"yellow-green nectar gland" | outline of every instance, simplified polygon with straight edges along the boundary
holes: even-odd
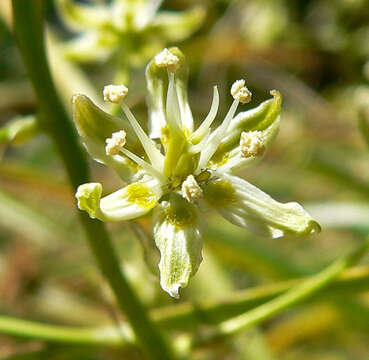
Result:
[[[133,203],[141,207],[149,209],[153,208],[156,204],[158,199],[157,200],[157,196],[147,185],[143,184],[132,184],[127,186],[126,191],[127,200],[131,203]]]
[[[211,182],[204,188],[203,192],[205,200],[215,208],[223,208],[228,206],[232,204],[237,201],[235,194],[235,190],[232,185],[228,182],[224,180],[218,180],[220,181]]]
[[[260,131],[253,131],[249,132],[243,132],[241,133],[240,142],[240,146],[241,156],[245,158],[247,158],[257,156],[261,156],[264,152],[265,150],[263,133]]]
[[[184,200],[180,202],[175,200],[175,204],[164,201],[162,204],[164,211],[166,221],[167,221],[173,225],[178,229],[186,228],[195,225],[197,220],[197,214],[196,210],[193,205]]]

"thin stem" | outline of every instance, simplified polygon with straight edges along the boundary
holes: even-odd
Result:
[[[243,313],[248,310],[267,302],[305,282],[307,278],[292,280],[265,286],[260,286],[231,294],[228,298],[221,301],[200,303],[195,306],[189,303],[153,310],[151,314],[157,325],[163,328],[176,329],[192,329],[205,321],[214,325],[228,319]],[[0,316],[0,333],[25,338],[29,338],[53,342],[93,345],[109,347],[133,345],[135,341],[131,336],[123,337],[121,332],[114,327],[95,327],[81,328],[44,324],[31,321],[20,320],[12,317]],[[369,287],[369,266],[362,266],[347,270],[325,288],[316,293],[314,298],[350,292],[350,294],[362,291],[366,291]],[[129,334],[128,323],[122,323],[123,334]]]
[[[362,110],[359,114],[359,129],[368,147],[369,147],[369,123],[368,114]]]
[[[335,279],[342,271],[356,262],[363,256],[369,247],[369,241],[365,241],[361,247],[349,255],[337,260],[332,264],[311,278],[296,286],[280,296],[252,310],[229,320],[225,321],[220,324],[215,332],[203,338],[196,339],[193,345],[200,345],[210,343],[217,340],[228,337],[254,325],[258,324],[287,309],[295,305],[304,301],[312,296]]]
[[[52,325],[23,320],[5,316],[0,316],[0,332],[5,334],[29,339],[44,340],[50,342],[72,344],[87,345],[118,346],[126,344],[120,332],[114,328],[109,328],[109,331],[106,331],[102,328],[77,328],[65,326]]]
[[[27,72],[30,78],[39,102],[39,124],[52,139],[64,163],[71,183],[75,190],[79,184],[89,181],[89,173],[87,163],[78,143],[74,129],[69,120],[66,112],[56,92],[55,86],[52,80],[46,57],[44,41],[43,8],[43,0],[12,0],[14,26],[19,46]],[[126,315],[132,327],[139,342],[149,358],[160,360],[172,358],[171,352],[158,330],[148,316],[144,308],[131,287],[122,271],[119,260],[116,254],[109,236],[102,222],[90,219],[87,214],[79,212],[79,217],[90,246],[102,273],[108,282],[116,296],[119,307]]]

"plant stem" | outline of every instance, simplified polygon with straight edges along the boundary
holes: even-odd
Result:
[[[76,135],[65,110],[56,92],[55,86],[52,80],[46,57],[44,41],[43,6],[43,0],[12,0],[14,28],[25,66],[35,91],[39,104],[39,117],[40,126],[52,139],[62,159],[71,183],[74,189],[81,184],[89,181],[87,162],[78,143]],[[119,261],[103,223],[91,219],[83,212],[78,212],[84,232],[101,271],[115,294],[119,307],[126,315],[134,331],[138,341],[149,358],[160,360],[172,359],[171,353],[159,331],[148,316],[146,311],[134,292],[121,269]]]
[[[97,329],[93,328],[77,328],[65,326],[53,325],[45,324],[31,321],[23,320],[5,316],[0,316],[0,332],[4,334],[30,339],[43,340],[50,342],[57,343],[88,345],[113,346],[122,346],[124,341],[118,329],[114,328],[109,328],[109,331],[105,331],[101,328]]]
[[[201,303],[195,307],[187,302],[177,306],[161,308],[150,313],[158,326],[171,329],[192,329],[207,319],[214,325],[225,320],[243,313],[272,299],[308,280],[304,278],[265,286],[260,286],[231,294],[228,299],[222,301]],[[123,347],[134,343],[135,339],[123,336],[115,327],[94,327],[82,328],[51,325],[17,319],[0,315],[0,333],[21,337],[55,342],[77,344],[107,346],[118,346]],[[314,299],[322,296],[335,295],[343,293],[365,291],[369,288],[369,267],[363,266],[349,269],[325,288],[316,293]],[[130,334],[127,330],[128,323],[122,323],[123,333]],[[202,316],[198,317],[199,311]]]
[[[345,269],[360,259],[365,253],[369,247],[369,241],[365,241],[361,247],[349,255],[337,260],[332,264],[311,278],[296,286],[280,296],[266,303],[232,319],[222,322],[214,332],[194,341],[194,346],[197,346],[213,342],[227,337],[268,319],[273,316],[309,298],[332,281]]]

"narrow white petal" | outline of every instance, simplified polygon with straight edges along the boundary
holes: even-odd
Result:
[[[137,11],[134,18],[134,22],[136,29],[142,29],[144,28],[152,21],[156,14],[163,1],[164,0],[150,0],[152,1],[147,1],[141,10],[142,11]]]
[[[100,214],[101,220],[110,221],[117,221],[130,220],[144,215],[157,205],[157,203],[162,194],[161,188],[158,182],[153,179],[143,182],[133,183],[101,199],[100,204]]]
[[[102,221],[120,221],[133,219],[144,215],[157,205],[157,203],[161,196],[162,192],[160,185],[155,179],[150,178],[145,181],[133,183],[101,199],[102,189],[101,184],[96,183],[82,184],[77,190],[76,197],[78,201],[78,207],[82,210],[87,211],[90,217],[98,219]]]
[[[290,234],[303,235],[307,235],[320,231],[320,226],[299,204],[294,202],[286,203],[280,203],[276,201],[256,187],[241,178],[227,174],[223,174],[216,180],[208,185],[204,190],[204,198],[211,204],[226,218],[233,223],[242,227],[246,227],[260,235],[274,237],[279,237]]]
[[[263,141],[264,151],[260,154],[255,156],[247,157],[248,158],[243,157],[240,145],[233,149],[229,153],[228,160],[225,164],[218,167],[216,171],[219,173],[231,172],[234,173],[243,169],[256,165],[260,161],[261,161],[267,151],[273,142],[274,139],[278,133],[280,124],[280,117],[278,116],[276,120],[267,128],[261,132],[263,135],[264,143]]]

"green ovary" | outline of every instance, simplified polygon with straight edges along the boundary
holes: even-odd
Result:
[[[204,188],[203,193],[205,200],[215,208],[222,208],[230,205],[236,201],[235,191],[231,184],[226,181],[223,180],[211,183]]]
[[[196,210],[193,205],[189,204],[186,200],[179,196],[172,194],[170,201],[170,205],[164,209],[166,220],[177,228],[181,229],[195,225],[197,220],[197,214]]]
[[[126,194],[127,196],[127,200],[131,203],[133,203],[141,207],[149,209],[153,208],[156,205],[157,201],[157,196],[147,185],[143,184],[132,184],[128,186],[127,185]]]

